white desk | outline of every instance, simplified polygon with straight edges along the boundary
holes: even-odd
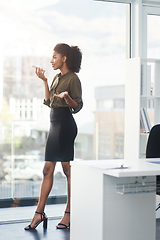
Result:
[[[125,164],[125,160],[81,161],[75,161],[71,163],[71,228],[70,232],[71,240],[142,240],[155,240],[156,226],[156,214],[155,210],[156,204],[156,195],[155,191],[156,187],[156,175],[160,175],[160,165],[146,162],[146,160],[139,159],[132,164]],[[129,168],[118,169],[123,163],[123,166]]]

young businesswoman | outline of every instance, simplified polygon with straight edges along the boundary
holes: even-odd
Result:
[[[54,70],[60,69],[60,73],[55,76],[51,85],[50,90],[49,88],[46,76],[45,75],[45,71],[41,68],[36,67],[36,74],[39,78],[43,80],[45,91],[45,98],[44,103],[51,108],[50,115],[50,128],[46,145],[45,154],[45,163],[43,171],[43,180],[42,182],[40,196],[36,211],[32,220],[29,226],[25,227],[25,230],[29,230],[34,229],[43,221],[43,227],[47,229],[47,216],[44,212],[45,205],[53,184],[53,180],[54,170],[57,162],[61,162],[64,173],[67,178],[67,203],[64,215],[60,222],[56,227],[59,229],[63,229],[70,226],[70,161],[72,161],[74,156],[74,141],[77,134],[77,126],[73,117],[71,113],[77,113],[83,107],[81,84],[79,79],[76,73],[80,71],[82,56],[80,49],[76,46],[70,46],[66,44],[57,44],[54,49],[53,55],[51,61],[52,66]]]

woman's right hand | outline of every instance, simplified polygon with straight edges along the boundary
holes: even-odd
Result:
[[[47,81],[47,78],[45,76],[45,70],[43,70],[43,68],[36,67],[36,71],[35,72],[38,77],[44,81]]]

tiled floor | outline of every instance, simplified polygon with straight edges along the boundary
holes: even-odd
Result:
[[[37,230],[29,231],[25,231],[24,228],[28,223],[25,222],[21,223],[8,224],[0,225],[0,239],[3,240],[70,240],[70,231],[69,229],[61,230],[55,228],[56,225],[59,219],[54,219],[56,220],[50,220],[48,225],[48,229],[45,231],[43,231],[42,226],[43,225],[39,225],[37,228]],[[157,219],[156,224],[156,240],[160,240],[160,219]]]
[[[24,228],[25,226],[29,225],[31,219],[34,213],[36,207],[35,206],[31,207],[26,207],[8,208],[0,209],[0,240],[55,240],[70,240],[70,230],[68,229],[62,230],[56,229],[56,225],[60,220],[62,216],[65,209],[65,204],[61,204],[57,205],[47,205],[45,211],[49,219],[48,223],[48,227],[46,231],[43,230],[43,224],[39,225],[36,230],[30,231],[25,231]],[[156,240],[160,240],[160,209],[159,209],[156,214],[157,215],[156,224]],[[160,197],[156,200],[157,204],[160,202]]]
[[[4,208],[0,209],[0,240],[32,240],[69,240],[70,238],[70,230],[68,229],[61,230],[57,229],[56,228],[57,223],[59,223],[65,209],[66,204],[57,204],[55,205],[47,205],[45,211],[47,215],[49,220],[48,223],[48,227],[46,231],[43,230],[43,226],[42,222],[36,229],[37,230],[29,231],[25,231],[24,228],[25,226],[29,225],[30,222],[36,208],[35,206],[30,207]]]
[[[157,219],[156,222],[156,240],[160,240],[160,219]]]
[[[29,223],[24,222],[22,223],[18,223],[10,224],[0,225],[0,239],[3,240],[47,240],[69,240],[70,238],[70,231],[69,229],[65,229],[61,230],[60,229],[56,229],[56,225],[59,221],[61,219],[58,219],[54,220],[49,220],[47,230],[44,231],[43,228],[43,224],[40,224],[37,228],[36,230],[29,231],[25,231],[24,228],[25,226],[29,224]]]

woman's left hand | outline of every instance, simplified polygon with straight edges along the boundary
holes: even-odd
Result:
[[[58,94],[54,94],[54,96],[55,96],[62,99],[63,98],[67,99],[69,96],[68,92],[66,91],[64,92],[63,92],[57,95]]]
[[[71,107],[74,109],[76,109],[77,105],[77,102],[73,100],[70,96],[66,90],[65,92],[63,92],[57,95],[58,94],[54,94],[54,96],[55,96],[62,99],[64,98],[65,102]]]

